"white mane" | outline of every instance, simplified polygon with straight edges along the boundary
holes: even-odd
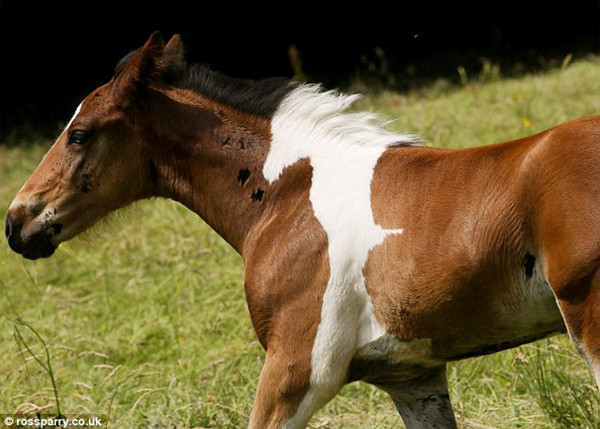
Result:
[[[342,146],[340,150],[348,146],[389,146],[421,144],[421,139],[413,134],[396,133],[389,131],[384,128],[388,123],[375,113],[369,112],[344,113],[361,95],[355,94],[349,95],[340,93],[336,91],[323,91],[321,86],[317,84],[302,84],[292,91],[283,99],[275,113],[273,119],[274,127],[279,123],[280,127],[286,129],[286,133],[293,133],[295,137],[300,137],[304,140],[318,141],[322,144]]]

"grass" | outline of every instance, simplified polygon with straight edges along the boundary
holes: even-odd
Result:
[[[106,416],[111,428],[235,428],[247,425],[264,353],[255,338],[244,301],[242,260],[194,214],[168,200],[152,200],[137,204],[109,226],[61,246],[53,258],[30,262],[11,252],[3,239],[0,245],[0,413],[54,413],[68,416],[89,414]],[[390,118],[399,118],[390,126],[398,130],[419,132],[431,145],[458,148],[506,140],[531,134],[573,118],[600,113],[600,64],[597,57],[540,75],[530,75],[517,79],[496,78],[485,82],[466,80],[461,88],[440,82],[428,88],[405,94],[387,92],[363,98],[358,107],[377,110]],[[589,370],[564,335],[493,355],[450,364],[448,371],[451,395],[461,428],[593,428],[600,424],[600,397]],[[400,419],[387,396],[369,385],[357,383],[348,386],[311,420],[311,428],[380,428],[401,426]],[[29,142],[25,145],[0,146],[0,216],[3,220],[10,201],[46,151],[50,142]]]

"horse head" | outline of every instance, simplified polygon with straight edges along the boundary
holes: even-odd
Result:
[[[161,86],[162,78],[169,69],[183,63],[183,51],[180,37],[174,36],[166,46],[160,34],[154,33],[143,47],[131,53],[120,62],[111,81],[90,93],[80,104],[71,120],[49,151],[18,193],[9,208],[6,220],[6,235],[11,248],[30,260],[52,255],[59,244],[87,229],[110,212],[152,194],[153,168],[146,155],[144,130],[137,125],[143,104],[140,99],[148,95],[154,86]]]

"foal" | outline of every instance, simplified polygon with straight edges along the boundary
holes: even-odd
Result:
[[[201,67],[185,65],[181,41],[176,35],[166,45],[156,33],[142,47],[119,62],[112,80],[86,97],[59,138],[15,198],[6,217],[6,233],[11,249],[30,259],[50,256],[59,244],[79,234],[109,212],[141,199],[157,196],[175,199],[194,211],[242,255],[246,267],[245,288],[252,324],[267,354],[249,424],[253,428],[300,428],[347,383],[361,379],[388,391],[409,429],[456,426],[449,398],[445,370],[448,361],[491,353],[567,330],[600,382],[600,117],[582,119],[524,139],[478,148],[452,151],[421,147],[417,138],[385,131],[370,113],[343,113],[356,98],[277,78],[251,83],[226,78]]]

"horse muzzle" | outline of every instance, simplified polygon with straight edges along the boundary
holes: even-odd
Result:
[[[32,218],[26,225],[19,215],[18,210],[9,211],[6,218],[6,226],[5,232],[10,248],[17,253],[28,259],[34,260],[51,256],[57,248],[53,241],[53,237],[59,233],[63,225],[41,222]]]

